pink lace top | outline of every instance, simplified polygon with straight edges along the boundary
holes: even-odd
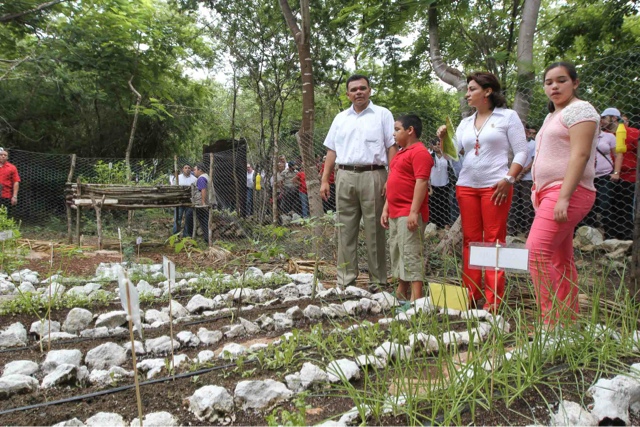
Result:
[[[568,165],[570,157],[570,145],[569,128],[581,122],[590,121],[599,123],[600,119],[599,115],[593,106],[585,101],[574,101],[562,110],[548,115],[536,138],[536,152],[532,172],[534,183],[538,192],[549,187],[562,184]],[[595,155],[599,131],[594,132],[590,158],[586,165],[584,173],[579,185],[595,192],[594,182],[595,170]]]

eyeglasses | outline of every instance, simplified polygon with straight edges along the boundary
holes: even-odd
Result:
[[[348,90],[351,92],[357,92],[358,90],[363,91],[365,91],[369,88],[366,86],[360,86],[356,87],[352,87]]]

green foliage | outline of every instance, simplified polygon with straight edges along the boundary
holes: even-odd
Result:
[[[275,409],[265,418],[269,426],[304,426],[308,425],[306,418],[306,411],[312,407],[306,403],[306,399],[308,396],[308,392],[304,392],[297,395],[293,400],[295,411],[290,412],[284,409],[280,408]]]
[[[17,242],[20,237],[20,231],[15,221],[7,216],[7,210],[5,206],[0,206],[0,233],[5,233],[5,239],[0,244],[0,271],[6,271],[17,266],[21,262],[18,256]]]

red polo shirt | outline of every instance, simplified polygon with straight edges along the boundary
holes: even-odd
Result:
[[[401,149],[393,158],[390,165],[387,183],[387,198],[390,218],[406,217],[409,216],[413,199],[414,191],[417,179],[422,179],[429,180],[431,172],[434,162],[432,157],[422,143],[418,142],[406,148]],[[425,197],[420,210],[422,216],[423,222],[427,222],[429,217],[428,194]]]
[[[5,162],[4,165],[0,166],[0,185],[2,189],[0,196],[0,198],[10,199],[13,195],[13,186],[15,182],[20,182],[20,178],[17,170],[15,166],[9,162]]]

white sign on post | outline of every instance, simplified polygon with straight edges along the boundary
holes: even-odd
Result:
[[[13,231],[11,230],[7,230],[5,231],[1,231],[0,234],[0,241],[3,241],[8,240],[13,238]]]
[[[122,267],[118,269],[119,294],[121,303],[123,308],[131,318],[134,326],[137,330],[141,338],[143,337],[142,322],[141,322],[139,298],[138,291],[133,285],[125,273],[124,269]]]
[[[470,249],[469,266],[474,267],[481,268],[485,267],[497,269],[503,269],[525,271],[529,271],[529,250],[524,248],[509,246],[505,244],[483,243],[470,243]]]

